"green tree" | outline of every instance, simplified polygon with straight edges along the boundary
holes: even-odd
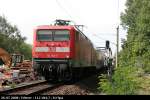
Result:
[[[16,25],[12,25],[8,22],[4,16],[0,16],[0,47],[4,49],[10,53],[10,54],[13,53],[19,52],[20,53],[24,55],[25,55],[25,59],[31,59],[31,45],[25,43],[26,38],[20,35],[22,34],[20,32]]]
[[[126,5],[127,9],[126,7],[125,13],[122,13],[121,15],[122,25],[126,30],[127,28],[127,40],[124,40],[123,43],[122,47],[123,47],[119,54],[119,68],[117,69],[112,77],[112,81],[111,82],[105,79],[100,81],[101,87],[101,89],[105,92],[109,94],[134,94],[138,93],[136,92],[142,85],[140,84],[148,84],[145,82],[150,82],[147,80],[143,80],[145,79],[144,76],[146,73],[150,73],[150,0],[127,0]],[[143,71],[144,69],[144,73]]]
[[[121,15],[122,23],[122,24],[127,30],[128,35],[127,36],[127,40],[125,46],[127,46],[123,48],[124,55],[128,56],[128,62],[132,62],[132,65],[135,66],[141,66],[146,68],[150,66],[145,59],[149,61],[150,61],[150,40],[149,42],[150,34],[150,1],[148,0],[127,0],[126,7],[127,5],[127,9],[126,9],[124,14]],[[128,53],[124,52],[127,51],[128,51]]]
[[[12,25],[7,21],[5,17],[0,16],[0,39],[1,43],[0,41],[0,46],[9,52],[13,52],[18,51],[22,42],[24,42],[25,38],[26,37],[22,37],[19,30],[18,30],[17,26],[13,25]]]
[[[32,45],[26,43],[22,43],[21,46],[21,50],[20,48],[21,55],[22,53],[25,57],[25,59],[30,60],[32,59],[32,51],[31,53],[32,49]]]

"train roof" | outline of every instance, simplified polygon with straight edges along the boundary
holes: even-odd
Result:
[[[39,25],[41,26],[37,26],[35,29],[35,30],[42,29],[59,29],[57,30],[61,29],[64,30],[62,29],[66,30],[65,29],[71,30],[75,30],[82,34],[83,35],[84,35],[87,40],[90,41],[91,44],[93,45],[93,44],[89,38],[77,27],[74,25],[65,25],[67,26],[61,25],[63,26],[59,25]]]
[[[41,26],[37,26],[36,29],[36,30],[39,29],[70,29],[68,30],[74,29],[74,26],[59,26],[55,25],[57,26],[53,25],[39,25]]]

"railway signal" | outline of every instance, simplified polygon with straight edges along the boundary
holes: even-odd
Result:
[[[106,42],[106,49],[109,49],[110,48],[108,39]]]

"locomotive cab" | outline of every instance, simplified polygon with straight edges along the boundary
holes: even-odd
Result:
[[[47,79],[58,80],[59,77],[61,79],[67,78],[72,75],[67,75],[70,74],[70,70],[71,71],[69,66],[71,58],[73,57],[73,50],[71,49],[73,45],[72,39],[73,41],[72,34],[71,36],[73,30],[71,28],[73,27],[63,26],[39,26],[34,32],[34,42],[32,54],[33,58],[33,66],[35,70]]]
[[[36,39],[37,43],[35,47],[35,51],[38,57],[39,59],[39,57],[42,58],[57,58],[55,59],[59,58],[57,59],[65,58],[69,58],[70,56],[70,38],[69,40],[70,36],[69,31],[67,30],[37,30]],[[39,54],[41,53],[42,55]]]

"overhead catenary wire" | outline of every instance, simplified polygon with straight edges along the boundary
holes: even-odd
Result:
[[[102,40],[107,41],[108,39],[103,38],[98,35],[103,35],[101,34],[97,35],[98,34],[89,34],[97,38]],[[110,43],[116,46],[116,43],[110,41]],[[115,34],[111,34],[111,35],[115,36]],[[110,35],[108,34],[103,34],[104,35]]]
[[[68,15],[71,19],[73,19],[73,18],[70,14],[62,5],[59,1],[60,0],[56,0],[57,5]],[[108,39],[105,39],[95,34],[96,35],[91,34],[94,36],[95,36],[100,39],[106,41]],[[76,26],[76,22],[72,20],[70,20],[72,21]],[[111,44],[116,45],[116,44],[110,41]],[[115,35],[116,34],[112,34],[110,35]],[[107,35],[106,33],[105,35]],[[109,35],[111,34],[107,34]],[[86,28],[87,28],[87,27],[86,26]],[[104,35],[104,34],[103,33],[103,35]]]
[[[73,18],[69,12],[63,7],[59,1],[60,0],[56,0],[57,5],[69,16],[72,20],[71,20],[75,25],[76,23],[77,22],[73,21]]]
[[[105,39],[95,34],[92,35],[95,36],[100,39],[106,41],[108,40],[106,39]],[[116,45],[115,43],[110,41],[111,44]]]

